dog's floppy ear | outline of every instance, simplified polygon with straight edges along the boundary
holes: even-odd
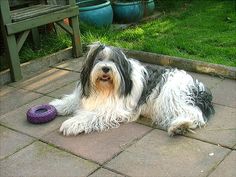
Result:
[[[123,52],[119,49],[111,47],[111,48],[113,51],[113,59],[112,59],[114,63],[115,63],[118,70],[120,74],[121,78],[121,82],[122,84],[120,86],[120,94],[123,95],[128,96],[126,95],[130,94],[133,86],[133,81],[132,83],[131,77],[132,69],[131,64],[128,60]]]
[[[105,48],[105,45],[101,44],[100,42],[96,42],[89,46],[90,48],[86,56],[86,60],[82,68],[81,74],[80,76],[82,88],[82,95],[87,97],[89,96],[90,88],[90,74],[92,70],[94,63],[95,57],[96,59],[97,54]]]

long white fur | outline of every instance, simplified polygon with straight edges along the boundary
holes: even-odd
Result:
[[[165,74],[163,76],[167,81],[163,86],[162,90],[157,98],[155,99],[156,95],[155,91],[151,94],[148,100],[146,105],[143,106],[143,111],[145,115],[147,115],[153,119],[153,121],[166,130],[168,127],[168,134],[173,135],[178,128],[182,125],[187,126],[187,128],[194,129],[205,124],[201,110],[196,106],[194,106],[194,102],[191,98],[191,93],[190,91],[192,87],[195,87],[194,83],[193,78],[184,71],[180,70],[175,70]]]
[[[195,129],[196,127],[205,125],[202,113],[198,107],[196,107],[191,99],[190,87],[194,87],[194,82],[191,76],[189,76],[186,72],[178,70],[167,72],[162,76],[167,80],[163,87],[161,92],[157,94],[159,85],[158,84],[143,106],[137,107],[138,102],[141,96],[144,85],[143,84],[145,80],[144,75],[147,75],[147,72],[143,66],[136,60],[130,60],[132,68],[131,78],[133,82],[133,86],[130,95],[120,97],[117,93],[118,89],[114,89],[114,92],[105,96],[96,92],[96,87],[89,97],[81,97],[81,85],[78,86],[71,95],[68,95],[59,100],[59,98],[49,103],[54,106],[55,106],[59,115],[68,115],[74,113],[73,117],[65,121],[61,126],[60,131],[65,135],[76,135],[83,132],[88,133],[94,131],[102,131],[111,128],[118,127],[123,122],[128,122],[137,120],[140,115],[148,116],[155,122],[165,129],[167,129],[169,134],[172,135],[183,125],[191,129]],[[98,71],[103,65],[107,65],[112,68],[115,81],[114,85],[118,87],[121,82],[120,81],[119,73],[114,64],[109,61],[105,61],[94,67],[91,75],[92,81]],[[105,52],[109,56],[109,48],[106,47]],[[204,89],[203,84],[201,89]]]

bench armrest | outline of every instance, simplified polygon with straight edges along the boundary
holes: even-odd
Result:
[[[49,4],[56,5],[75,5],[76,4],[76,0],[47,0],[48,5]]]

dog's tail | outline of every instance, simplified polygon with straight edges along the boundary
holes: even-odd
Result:
[[[193,90],[193,96],[196,107],[197,105],[200,108],[203,114],[204,118],[205,121],[207,122],[212,114],[216,113],[215,112],[212,101],[212,95],[211,91],[200,82],[197,79],[195,82],[195,88]]]

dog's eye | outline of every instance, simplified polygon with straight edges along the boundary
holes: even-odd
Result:
[[[101,61],[102,61],[102,58],[99,58],[96,60]]]

